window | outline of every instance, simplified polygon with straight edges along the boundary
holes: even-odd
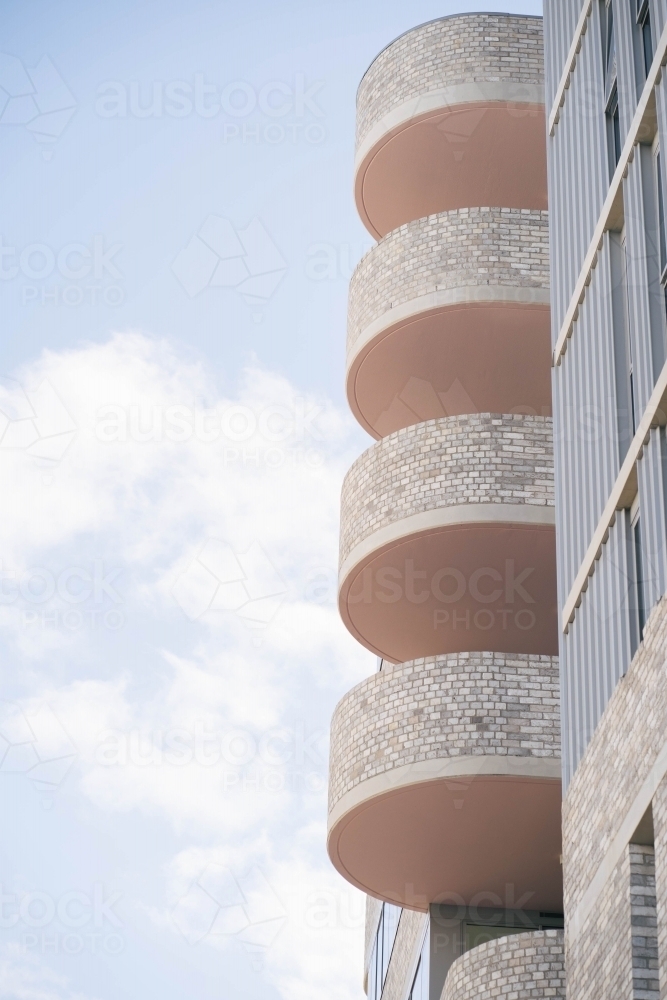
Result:
[[[644,629],[646,621],[646,611],[644,585],[641,522],[638,503],[637,508],[632,519],[632,542],[634,562],[635,597],[637,621],[637,627],[639,642],[643,639]]]
[[[643,638],[646,616],[646,590],[645,567],[639,493],[637,493],[630,509],[626,524],[628,579],[629,577],[628,605],[630,633],[631,656],[634,656]]]
[[[612,0],[606,0],[602,13],[603,29],[603,45],[605,78],[607,94],[609,94],[616,77],[616,55],[614,25],[613,8]]]
[[[619,450],[619,461],[623,461],[636,431],[635,406],[635,384],[631,333],[629,315],[627,268],[627,257],[625,239],[625,233],[610,232],[608,237],[612,280],[612,325],[616,395],[616,409]]]
[[[637,10],[637,22],[641,36],[641,48],[643,60],[644,76],[645,80],[648,75],[653,59],[653,45],[650,14],[650,7],[649,0],[636,0]]]
[[[514,927],[500,926],[477,925],[466,923],[465,930],[465,951],[469,950],[494,939],[518,933],[525,933],[527,929],[525,926]]]
[[[397,932],[402,909],[391,904],[383,903],[370,962],[369,977],[368,1000],[377,1000],[381,997]]]
[[[621,134],[617,79],[617,67],[615,39],[613,5],[612,0],[601,0],[601,12],[603,61],[605,88],[605,111],[607,126],[607,137],[610,177],[612,177],[621,156]]]
[[[614,81],[611,94],[606,108],[608,147],[609,155],[610,175],[612,177],[620,159],[622,148],[621,142],[620,121],[618,99],[618,92],[616,82]]]
[[[663,287],[663,295],[665,306],[665,312],[667,316],[667,236],[665,222],[665,209],[664,186],[661,151],[658,146],[655,158],[655,178],[657,199],[659,257],[660,281]]]
[[[411,988],[408,996],[408,1000],[429,1000],[430,972],[430,934],[428,929],[427,929]]]
[[[463,950],[467,951],[498,938],[510,935],[522,933],[532,929],[560,928],[564,926],[563,914],[542,912],[529,915],[525,911],[517,913],[510,911],[505,911],[498,914],[496,919],[484,921],[479,919],[474,922],[465,921],[463,929]]]
[[[658,150],[655,158],[656,168],[657,201],[658,211],[659,239],[660,262],[661,280],[664,285],[667,269],[667,239],[665,227],[665,215],[664,196],[660,150]]]
[[[426,971],[426,964],[420,956],[414,980],[409,995],[409,1000],[428,1000],[428,977]]]

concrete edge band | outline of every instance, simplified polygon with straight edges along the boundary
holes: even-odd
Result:
[[[443,528],[476,524],[506,526],[514,524],[523,527],[555,527],[555,507],[543,505],[494,503],[478,504],[469,503],[454,505],[417,513],[386,525],[371,534],[355,545],[341,564],[339,574],[339,587],[341,587],[354,568],[371,554],[386,546],[405,540],[414,535]]]
[[[440,779],[450,779],[460,777],[514,778],[561,782],[561,757],[503,756],[488,754],[486,755],[464,755],[453,757],[426,760],[397,767],[364,780],[341,796],[329,812],[328,831],[329,835],[341,820],[353,810],[379,796],[408,789],[415,785]]]
[[[571,77],[582,42],[588,26],[587,22],[592,10],[592,0],[585,0],[581,11],[570,48],[566,59],[565,66],[558,85],[548,121],[548,134],[552,136],[560,118],[560,109],[565,101],[566,92],[569,87]]]
[[[485,81],[454,84],[438,90],[418,95],[402,103],[388,112],[377,122],[371,128],[360,142],[355,153],[354,171],[355,177],[364,161],[372,151],[388,134],[420,117],[439,111],[444,112],[459,105],[490,102],[534,105],[544,104],[544,86],[540,84],[522,84],[508,81],[500,82]]]
[[[449,307],[479,304],[489,305],[494,304],[502,305],[509,304],[550,307],[550,289],[541,287],[500,285],[483,285],[462,285],[456,288],[440,289],[410,300],[384,312],[364,328],[350,345],[347,357],[347,372],[348,376],[359,355],[377,338],[401,322],[410,321],[424,314]]]

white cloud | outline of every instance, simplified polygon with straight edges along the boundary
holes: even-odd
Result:
[[[23,954],[18,946],[5,946],[0,955],[0,996],[9,1000],[93,1000],[81,993],[71,990],[68,980],[54,972],[36,959]]]
[[[155,900],[136,901],[170,934],[176,932],[169,913],[211,863],[227,869],[248,899],[225,915],[246,932],[267,885],[285,908],[286,919],[262,954],[263,974],[290,1000],[349,1000],[360,995],[363,932],[359,897],[333,871],[324,857],[328,723],[336,699],[373,668],[373,658],[350,639],[339,620],[335,600],[339,492],[342,476],[362,443],[351,422],[326,400],[299,393],[281,376],[249,367],[235,393],[223,393],[202,365],[177,355],[167,343],[133,333],[65,352],[47,352],[16,376],[28,393],[48,381],[76,425],[76,433],[58,465],[43,467],[26,450],[0,450],[0,470],[16,487],[0,493],[0,542],[6,599],[0,610],[5,639],[23,660],[21,704],[26,712],[46,704],[76,747],[76,760],[65,782],[98,809],[121,816],[140,810],[191,843],[166,870],[168,907]],[[116,631],[86,625],[67,631],[65,615],[121,612],[127,625]],[[220,905],[200,885],[184,909],[205,926],[208,912],[198,915],[197,899],[213,910]],[[178,590],[194,563],[204,569],[189,591]],[[42,602],[38,586],[49,588],[54,592]],[[56,627],[45,627],[42,616],[55,616]],[[228,939],[201,945],[232,946]]]
[[[169,872],[170,909],[152,914],[156,921],[165,925],[170,919],[173,932],[183,934],[192,946],[244,950],[256,968],[262,967],[285,1000],[352,1000],[362,997],[363,930],[365,896],[340,878],[331,868],[312,858],[314,847],[324,835],[319,823],[300,830],[288,855],[276,860],[266,842],[258,841],[238,849],[188,850],[176,856]]]

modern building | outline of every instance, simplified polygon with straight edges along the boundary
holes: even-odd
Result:
[[[339,602],[341,615],[350,632],[378,657],[378,671],[341,699],[332,722],[328,850],[337,871],[367,894],[365,987],[372,1000],[455,1000],[502,997],[564,997],[561,843],[561,779],[556,561],[551,400],[551,338],[542,18],[498,14],[468,14],[439,19],[407,32],[381,52],[362,79],[357,100],[356,205],[376,243],[355,270],[350,286],[346,392],[354,415],[376,442],[352,465],[342,491]]]
[[[667,994],[667,604],[664,597],[667,574],[667,367],[665,199],[667,195],[667,1],[660,0],[544,0],[548,170],[551,225],[552,337],[563,756],[563,849],[567,991],[569,997],[657,998]]]

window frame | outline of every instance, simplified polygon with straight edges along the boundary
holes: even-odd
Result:
[[[630,518],[631,540],[633,559],[634,593],[636,600],[636,607],[635,611],[637,618],[638,646],[643,640],[647,616],[644,581],[644,565],[641,520],[641,507],[638,492],[630,509]]]
[[[636,0],[636,22],[640,29],[641,38],[640,36],[641,53],[643,57],[644,73],[644,79],[648,78],[654,55],[654,46],[651,13],[650,0]]]
[[[401,907],[383,902],[376,929],[369,967],[368,984],[368,1000],[380,1000],[383,992],[403,911]],[[388,909],[391,905],[393,910],[397,910],[398,914],[391,913],[392,920],[395,919],[395,924],[390,930],[388,936],[385,932],[388,925]]]

